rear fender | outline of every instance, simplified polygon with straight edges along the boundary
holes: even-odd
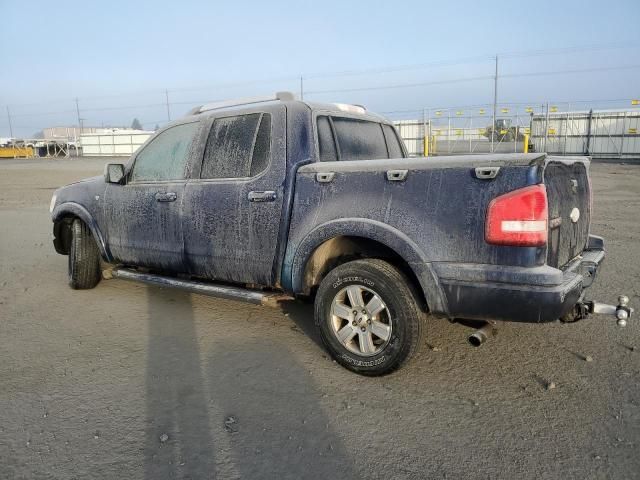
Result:
[[[305,267],[315,249],[326,241],[339,236],[350,236],[361,237],[377,241],[395,252],[406,261],[418,280],[427,302],[430,311],[437,313],[447,313],[446,301],[438,280],[431,265],[414,242],[402,232],[381,222],[363,218],[343,218],[322,224],[313,229],[297,246],[288,245],[283,272],[283,283],[286,289],[296,293],[301,293],[303,289]]]

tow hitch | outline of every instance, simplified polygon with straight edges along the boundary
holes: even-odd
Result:
[[[618,296],[618,305],[613,305],[590,301],[580,301],[575,305],[574,309],[560,320],[565,323],[571,323],[588,317],[589,314],[598,314],[614,316],[617,320],[617,325],[621,327],[625,327],[627,322],[634,310],[628,306],[629,298],[624,295]]]

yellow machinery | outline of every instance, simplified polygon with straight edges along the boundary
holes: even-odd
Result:
[[[5,146],[0,148],[0,158],[26,158],[34,156],[34,151],[33,147],[29,146]]]

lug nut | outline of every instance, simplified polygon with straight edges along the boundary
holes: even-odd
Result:
[[[362,312],[362,314],[366,314],[367,313],[366,310],[363,309]]]
[[[366,330],[367,329],[363,326],[362,328],[361,326],[361,331],[365,332]]]
[[[353,315],[357,315],[358,311],[357,313],[357,310],[353,310]]]
[[[352,326],[357,326],[357,322],[355,320],[352,322]]]
[[[369,320],[368,318],[367,323],[370,324],[372,323],[370,318]]]

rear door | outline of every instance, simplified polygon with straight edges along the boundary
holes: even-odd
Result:
[[[227,114],[214,119],[211,124],[201,164],[194,168],[193,178],[186,183],[183,215],[185,257],[191,274],[226,281],[271,285],[274,279],[274,264],[280,226],[286,168],[286,110],[283,105],[264,111]]]
[[[185,272],[183,256],[182,206],[186,173],[190,158],[193,154],[193,144],[201,124],[197,121],[171,127],[160,133],[137,154],[125,185],[109,184],[106,189],[104,207],[106,236],[109,247],[115,259],[122,263],[155,268],[166,271]]]

